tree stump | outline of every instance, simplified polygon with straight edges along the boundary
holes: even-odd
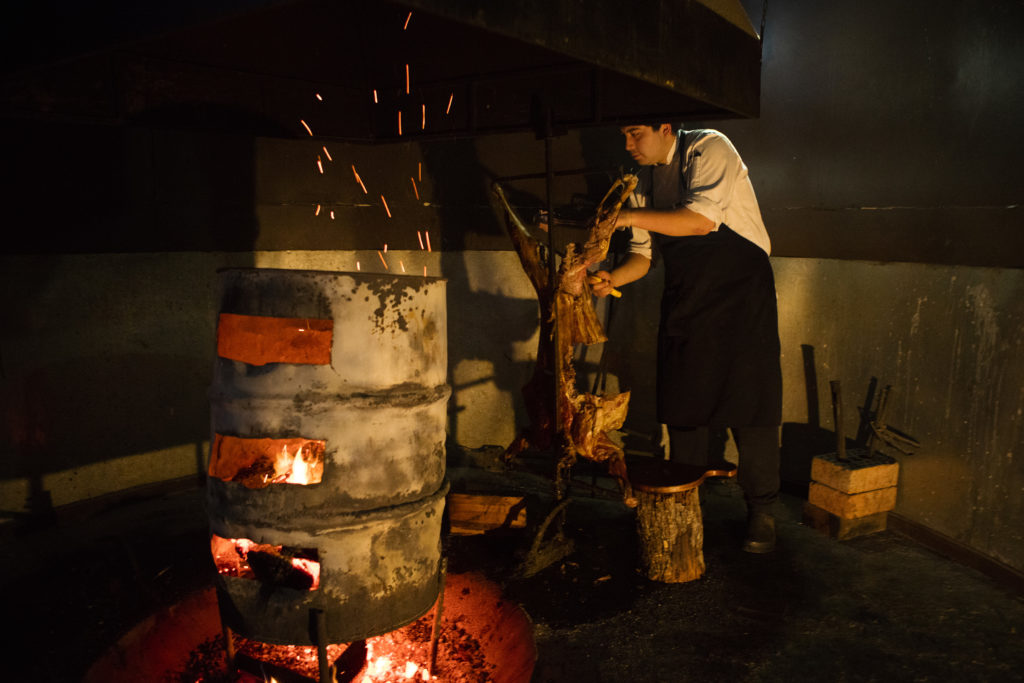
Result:
[[[686,582],[699,578],[705,571],[703,552],[703,526],[698,487],[681,492],[664,494],[635,489],[638,498],[637,515],[641,565],[644,573],[650,580],[668,583]]]
[[[709,476],[735,476],[736,469],[708,469],[680,464],[652,457],[626,460],[629,477],[638,501],[637,509],[637,526],[640,548],[640,560],[642,571],[650,580],[667,583],[677,583],[691,581],[701,577],[705,570],[703,551],[703,522],[699,499],[699,485]]]

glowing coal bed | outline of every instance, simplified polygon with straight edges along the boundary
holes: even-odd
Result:
[[[366,653],[352,658],[347,644],[327,645],[328,660],[338,665],[339,679],[363,683],[384,683],[418,681],[528,683],[536,660],[531,621],[519,606],[503,599],[498,587],[478,574],[448,574],[444,591],[442,616],[432,677],[429,670],[435,610],[402,628],[366,640]],[[297,677],[318,681],[318,661],[315,647],[271,645],[233,635],[237,657],[264,664],[260,676],[252,672],[251,665],[227,671],[224,638],[213,588],[191,595],[179,603],[150,617],[130,631],[91,668],[83,683],[137,683],[141,681],[167,683],[284,683]],[[354,672],[348,661],[357,661]],[[348,677],[339,675],[348,668]]]

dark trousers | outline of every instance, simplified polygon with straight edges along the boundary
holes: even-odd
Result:
[[[737,480],[751,509],[770,509],[778,497],[780,481],[779,427],[747,427],[729,428],[736,443],[739,459]],[[702,467],[724,464],[724,448],[727,437],[724,429],[716,430],[705,427],[682,428],[669,426],[668,430],[670,439],[670,460]]]

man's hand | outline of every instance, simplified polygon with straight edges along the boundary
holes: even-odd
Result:
[[[593,294],[599,298],[604,298],[610,294],[614,296],[621,296],[621,293],[613,286],[610,273],[604,270],[600,270],[590,274],[589,281],[592,285],[591,289]]]

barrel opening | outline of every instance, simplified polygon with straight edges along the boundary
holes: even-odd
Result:
[[[252,365],[264,365],[270,363],[283,363],[321,365],[330,365],[334,322],[329,319],[290,318],[222,313],[218,317],[217,352],[220,357],[243,362]]]
[[[259,581],[265,589],[287,588],[312,591],[319,589],[320,577],[319,552],[314,548],[296,548],[279,545],[266,544],[243,538],[226,538],[213,534],[211,538],[211,552],[219,575]]]
[[[208,474],[223,481],[239,483],[250,489],[258,489],[277,484],[311,485],[321,482],[323,477],[326,441],[302,438],[244,438],[215,434],[211,452]]]

